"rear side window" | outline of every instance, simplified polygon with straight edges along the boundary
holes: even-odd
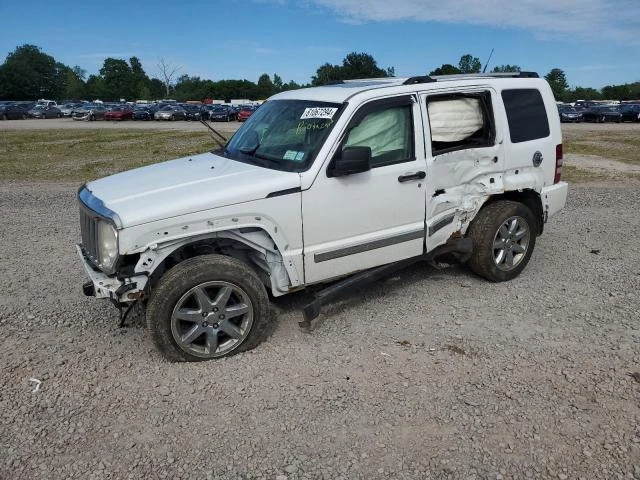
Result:
[[[495,133],[491,103],[491,97],[489,91],[471,94],[460,94],[433,96],[427,99],[427,107],[431,132],[432,152],[434,156],[453,151],[474,148],[488,147],[495,143]]]
[[[513,143],[518,143],[548,137],[550,133],[547,115],[544,103],[540,92],[536,89],[514,89],[502,91],[502,96],[507,116],[511,141]]]

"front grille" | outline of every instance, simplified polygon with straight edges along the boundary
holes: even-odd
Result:
[[[82,243],[82,248],[86,256],[93,264],[97,265],[99,261],[98,236],[98,227],[99,217],[85,207],[81,203],[80,208],[80,220]]]

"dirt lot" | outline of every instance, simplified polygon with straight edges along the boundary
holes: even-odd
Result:
[[[254,351],[216,362],[170,365],[154,350],[139,314],[126,329],[118,329],[116,309],[106,303],[81,296],[83,274],[72,245],[79,240],[75,198],[77,183],[0,181],[0,282],[0,325],[4,331],[0,344],[0,479],[208,478],[213,479],[498,479],[502,478],[605,479],[640,479],[640,225],[640,199],[634,163],[576,154],[567,157],[585,183],[572,184],[567,208],[548,224],[524,273],[512,282],[491,285],[458,266],[441,270],[419,265],[329,307],[312,333],[299,331],[300,308],[309,297],[304,292],[276,301],[272,336]],[[639,125],[569,125],[566,136],[578,144],[597,134],[624,130],[632,140],[640,133]],[[48,121],[0,122],[0,129],[31,123],[54,125]],[[175,122],[170,128],[201,128],[194,124]],[[130,124],[138,128],[158,128],[157,123]],[[99,121],[90,128],[113,128]]]

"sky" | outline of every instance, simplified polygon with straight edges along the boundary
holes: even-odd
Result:
[[[122,58],[139,57],[148,76],[159,77],[159,59],[180,68],[178,73],[215,80],[244,78],[255,82],[262,73],[281,75],[284,81],[308,82],[323,63],[339,64],[348,53],[356,51],[371,54],[382,68],[394,67],[396,76],[423,75],[444,63],[457,64],[462,55],[471,54],[485,63],[491,51],[495,49],[487,69],[504,64],[517,64],[524,70],[536,71],[542,75],[556,67],[564,70],[570,86],[595,87],[640,81],[640,0],[220,0],[110,0],[106,2],[91,0],[20,1],[0,0],[0,62],[19,45],[33,44],[68,66],[78,65],[90,74],[97,73],[106,57]]]

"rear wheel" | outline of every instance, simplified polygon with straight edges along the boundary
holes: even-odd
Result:
[[[468,236],[472,239],[473,247],[469,265],[473,272],[491,281],[498,282],[510,280],[519,275],[526,266],[532,254],[536,240],[536,224],[534,216],[529,208],[519,202],[500,200],[491,203],[482,208],[472,223]]]
[[[267,294],[264,286],[254,272],[239,260],[219,255],[205,255],[189,259],[172,268],[160,281],[147,306],[147,323],[156,345],[166,358],[173,361],[200,361],[227,356],[254,348],[265,338],[270,312]]]
[[[8,120],[8,118],[6,114],[3,114],[2,116],[2,120]]]

